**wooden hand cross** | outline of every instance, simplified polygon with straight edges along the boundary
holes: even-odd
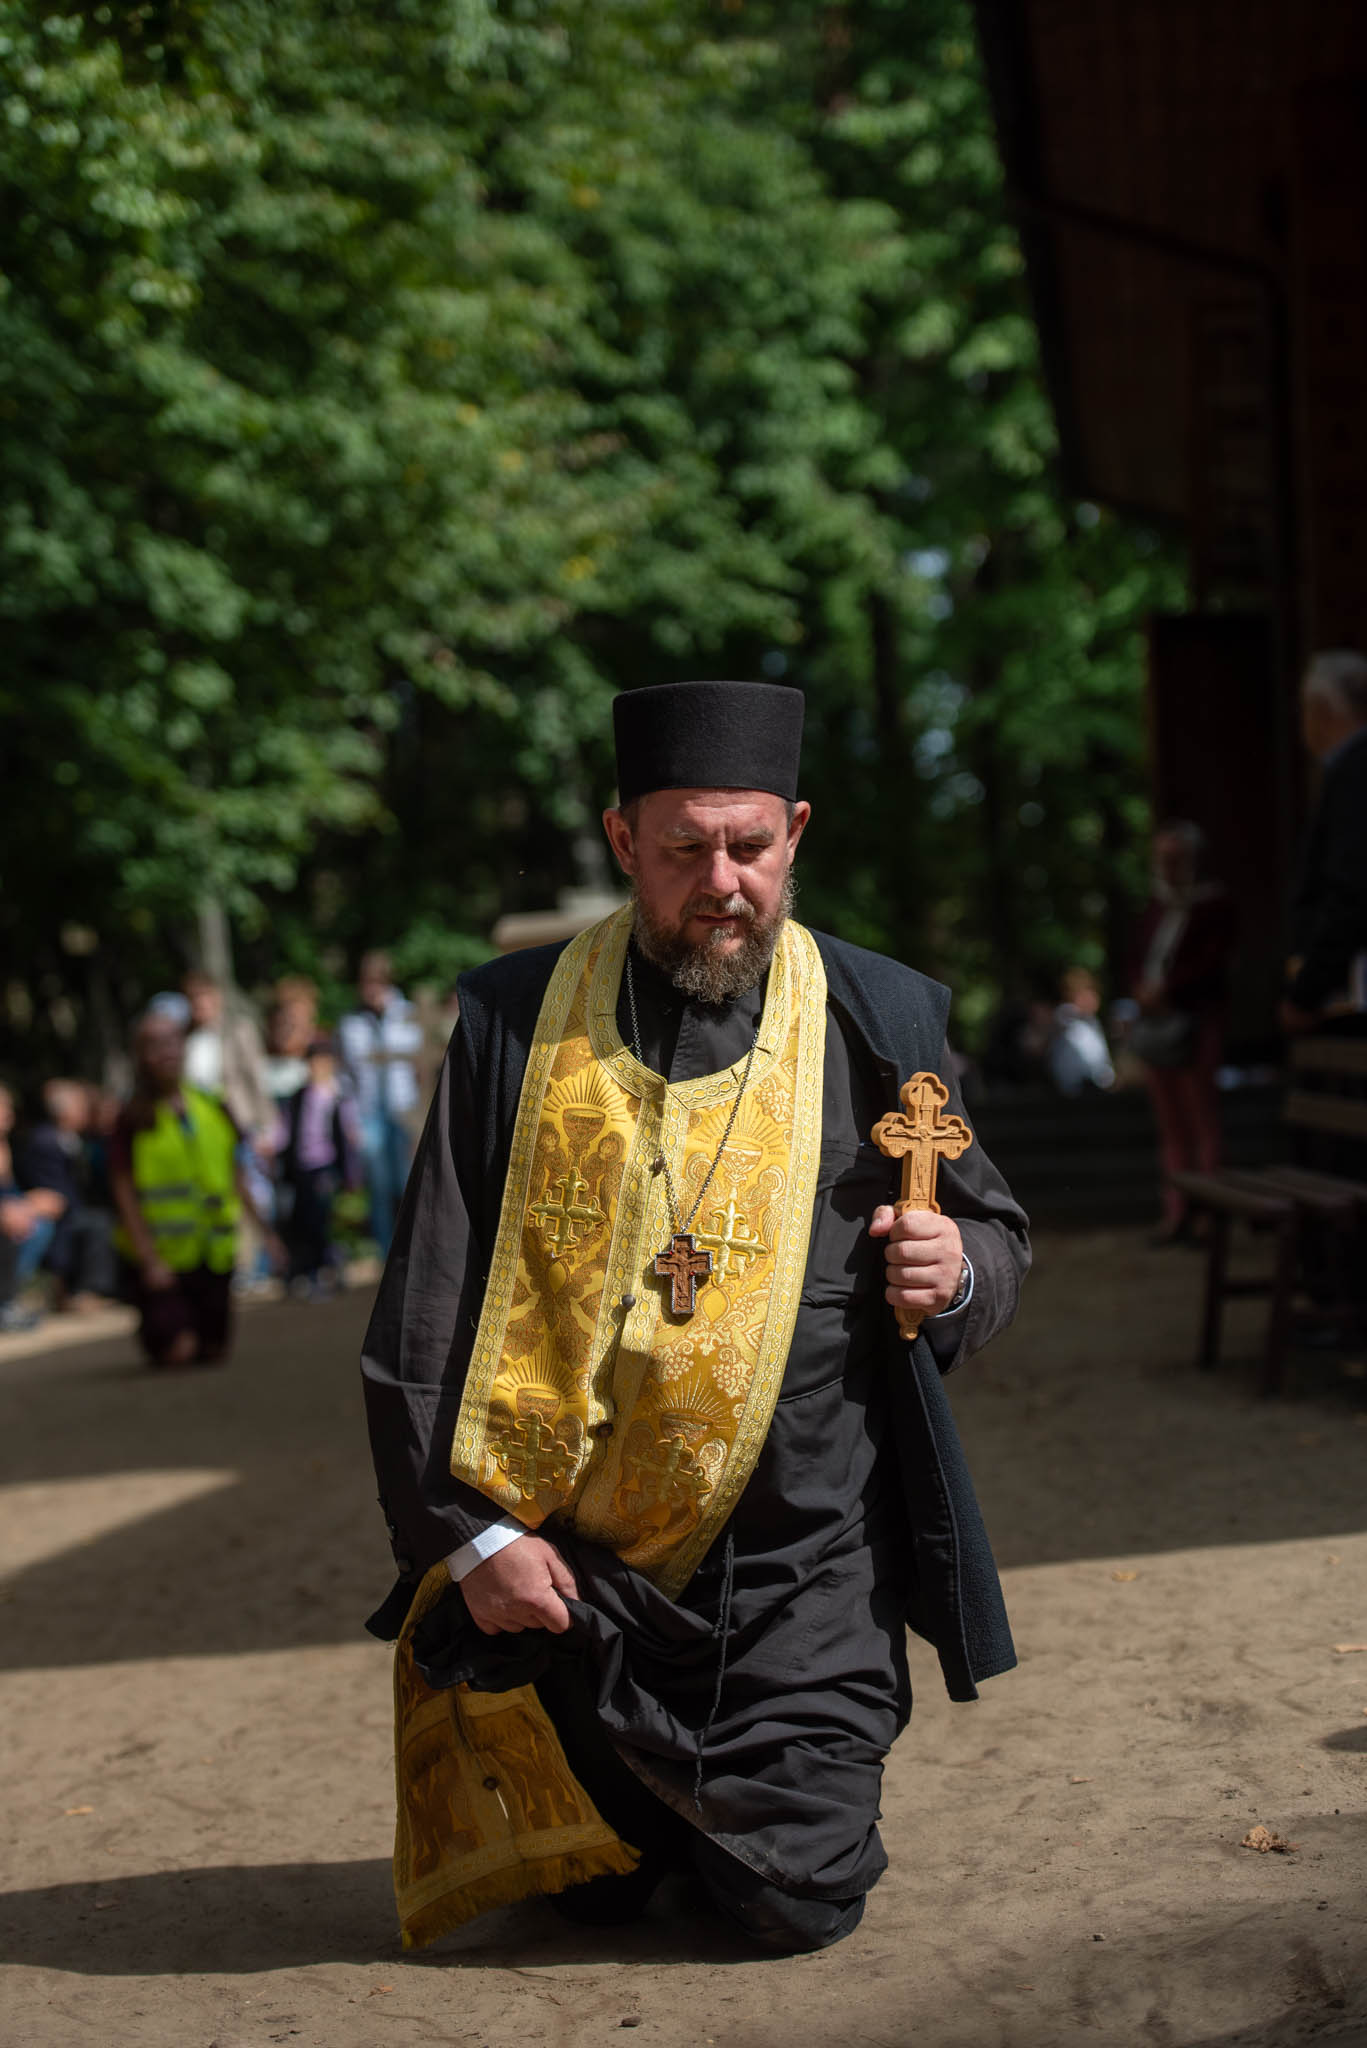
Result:
[[[950,1093],[935,1073],[921,1071],[914,1075],[899,1091],[904,1111],[886,1114],[873,1128],[872,1139],[886,1156],[902,1159],[902,1195],[893,1207],[898,1217],[910,1210],[940,1214],[935,1195],[939,1157],[957,1158],[973,1144],[973,1134],[959,1117],[940,1115]],[[909,1340],[917,1335],[922,1318],[915,1310],[898,1308],[897,1319],[902,1335]]]

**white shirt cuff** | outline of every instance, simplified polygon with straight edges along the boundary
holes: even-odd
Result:
[[[959,1313],[966,1309],[972,1300],[974,1289],[974,1271],[971,1260],[965,1255],[963,1261],[967,1274],[967,1285],[962,1299],[949,1308],[940,1312],[929,1320],[940,1320]]]
[[[452,1582],[458,1583],[477,1566],[519,1538],[530,1533],[525,1525],[511,1516],[504,1516],[448,1556],[446,1560]]]

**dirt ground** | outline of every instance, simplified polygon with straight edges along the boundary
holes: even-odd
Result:
[[[147,2043],[149,2048],[407,2048],[408,2043],[584,2048],[639,2026],[642,2048],[809,2048],[832,2041],[892,2048],[1288,2047],[1302,2043],[1367,2044],[1367,1648],[1367,1599],[1367,1377],[1338,1361],[1304,1359],[1295,1400],[1265,1405],[1252,1392],[1257,1305],[1231,1320],[1231,1365],[1208,1377],[1191,1368],[1200,1262],[1120,1235],[1044,1240],[1017,1329],[957,1382],[957,1405],[1004,1574],[1022,1662],[972,1706],[948,1705],[931,1655],[916,1645],[917,1710],[886,1772],[884,1830],[892,1864],[853,1940],[813,1959],[757,1960],[674,1892],[624,1934],[575,1933],[541,1903],[496,1913],[415,1958],[398,1949],[388,1879],[391,1803],[388,1651],[361,1634],[360,1619],[386,1588],[388,1556],[364,1448],[355,1363],[366,1300],[253,1309],[227,1372],[153,1380],[136,1367],[127,1333],[0,1352],[1,1702],[8,1783],[0,1880],[0,2038],[11,2048]],[[1256,1823],[1299,1845],[1284,1855],[1239,1846]]]

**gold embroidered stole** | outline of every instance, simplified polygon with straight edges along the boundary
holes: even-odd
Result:
[[[775,950],[749,1083],[728,1142],[717,1156],[742,1069],[668,1086],[625,1048],[614,1020],[631,919],[625,909],[570,943],[544,995],[519,1104],[499,1228],[451,1455],[451,1470],[533,1529],[550,1517],[613,1549],[673,1598],[682,1589],[733,1509],[765,1438],[786,1364],[807,1257],[820,1139],[826,992],[824,970],[811,935],[789,920]],[[636,1857],[600,1816],[574,1776],[534,1687],[497,1695],[428,1689],[412,1661],[411,1630],[448,1584],[444,1562],[425,1577],[396,1650],[398,1819],[393,1867],[405,1945],[420,1945],[491,1906],[633,1867]],[[717,1165],[692,1228],[714,1259],[691,1319],[674,1320],[652,1260],[673,1234],[661,1158],[668,1162],[683,1222],[716,1156]]]
[[[624,909],[568,946],[544,997],[520,1102],[497,1241],[452,1449],[451,1471],[534,1529],[550,1515],[611,1549],[673,1597],[683,1588],[734,1507],[767,1433],[789,1350],[807,1255],[819,1149],[825,1018],[825,974],[811,935],[789,921],[775,950],[749,1083],[723,1150],[742,1066],[669,1087],[625,1048],[614,1021],[631,916]],[[681,1228],[716,1159],[692,1231],[713,1258],[691,1319],[675,1320],[652,1262],[673,1234],[667,1184],[675,1187]]]
[[[397,1818],[393,1864],[396,1903],[404,1948],[420,1947],[491,1908],[558,1891],[598,1876],[627,1874],[639,1859],[599,1814],[572,1772],[553,1725],[533,1686],[499,1693],[429,1688],[413,1662],[413,1629],[451,1583],[444,1560],[424,1577],[396,1647],[395,1680]]]

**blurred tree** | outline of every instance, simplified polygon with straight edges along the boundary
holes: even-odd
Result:
[[[962,0],[767,6],[748,0],[558,0],[494,10],[481,0],[168,0],[94,9],[0,0],[0,614],[10,829],[0,888],[0,945],[26,972],[11,1011],[74,987],[110,1015],[168,977],[192,945],[205,900],[226,909],[246,974],[320,968],[334,987],[360,944],[397,941],[405,972],[445,978],[481,951],[494,916],[604,876],[594,814],[610,787],[607,699],[621,685],[691,673],[780,674],[808,690],[819,828],[804,859],[806,915],[952,977],[979,1022],[999,988],[1105,951],[1142,830],[1139,620],[1175,583],[1153,540],[1065,498]]]

